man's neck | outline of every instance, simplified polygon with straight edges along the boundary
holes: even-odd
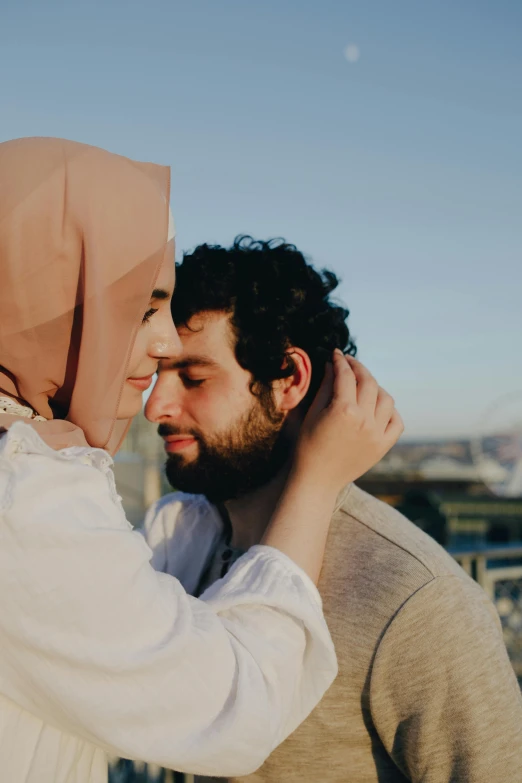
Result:
[[[289,469],[285,467],[269,482],[262,487],[246,496],[225,502],[225,506],[230,518],[232,529],[231,545],[245,551],[250,547],[260,542],[276,507],[285,484]]]

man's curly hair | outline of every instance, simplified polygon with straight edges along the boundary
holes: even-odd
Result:
[[[311,266],[297,248],[281,239],[261,241],[248,236],[238,236],[230,248],[203,244],[183,256],[182,264],[177,264],[177,275],[172,310],[175,324],[186,326],[194,315],[204,312],[219,311],[229,312],[236,341],[235,354],[239,365],[252,374],[252,392],[261,396],[271,391],[273,380],[291,376],[295,368],[289,348],[298,346],[309,355],[312,365],[312,381],[307,400],[311,399],[320,385],[325,365],[337,347],[346,354],[355,355],[356,349],[346,323],[349,311],[329,298],[339,282],[334,273],[325,269],[318,271]]]

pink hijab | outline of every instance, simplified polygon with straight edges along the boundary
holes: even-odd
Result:
[[[173,242],[167,242],[169,213],[170,169],[152,164],[139,163],[85,144],[50,138],[26,138],[0,144],[0,396],[8,396],[30,407],[47,421],[26,420],[50,446],[57,449],[75,445],[101,447],[115,453],[131,421],[116,421],[116,415],[135,336],[148,304],[160,266],[167,252],[174,262]],[[0,413],[0,433],[20,417]]]

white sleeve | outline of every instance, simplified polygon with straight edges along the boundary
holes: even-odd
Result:
[[[240,559],[216,589],[207,591],[205,601],[189,597],[175,578],[156,572],[150,565],[151,551],[140,533],[132,531],[111,496],[106,476],[95,467],[44,456],[23,454],[0,466],[0,502],[0,604],[0,689],[9,698],[47,722],[105,748],[109,753],[204,775],[239,776],[255,770],[271,752],[312,710],[336,675],[336,659],[315,586],[293,562],[272,548],[259,546]]]

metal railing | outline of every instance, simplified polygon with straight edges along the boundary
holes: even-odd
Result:
[[[110,760],[109,767],[109,783],[194,783],[194,777],[191,775],[187,775],[169,770],[163,769],[156,765],[148,765],[142,762],[134,762],[123,759]]]
[[[500,617],[505,642],[509,656],[516,674],[522,685],[522,546],[509,547],[479,548],[468,551],[451,552],[453,556],[465,571],[480,584],[494,604]]]

